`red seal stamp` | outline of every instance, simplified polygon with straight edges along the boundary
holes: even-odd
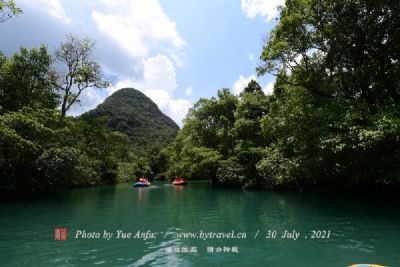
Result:
[[[54,230],[54,240],[59,241],[65,241],[67,240],[67,236],[68,230],[66,227],[55,227]]]

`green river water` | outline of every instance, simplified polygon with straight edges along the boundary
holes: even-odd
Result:
[[[193,182],[185,187],[177,187],[163,183],[157,183],[148,188],[133,188],[131,184],[76,189],[57,195],[0,204],[0,266],[191,266],[319,266],[323,267],[346,266],[357,263],[373,263],[395,267],[400,265],[400,219],[399,206],[396,202],[373,197],[344,197],[258,191],[227,190],[211,188],[207,182]],[[67,227],[67,241],[54,241],[54,227]],[[296,240],[281,237],[286,230],[300,234]],[[123,238],[117,236],[117,230],[132,234]],[[104,231],[114,234],[109,240],[103,238]]]

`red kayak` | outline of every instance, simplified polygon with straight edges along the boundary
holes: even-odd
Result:
[[[171,183],[174,185],[178,186],[182,186],[187,185],[187,182],[182,178],[175,178],[173,182]]]

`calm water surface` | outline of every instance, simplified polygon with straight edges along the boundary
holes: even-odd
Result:
[[[192,182],[186,187],[176,187],[162,183],[146,188],[134,188],[129,184],[123,184],[85,189],[76,189],[66,193],[44,198],[5,203],[0,203],[0,266],[267,266],[319,266],[323,267],[346,266],[356,263],[376,263],[392,266],[400,266],[400,218],[399,207],[395,202],[368,198],[320,196],[288,193],[272,193],[261,191],[243,191],[214,189],[209,187],[207,182]],[[200,233],[200,231],[219,233],[226,232],[245,233],[247,238],[239,239],[227,238],[201,239],[190,237],[177,237],[181,233]],[[157,237],[148,239],[116,239],[116,230],[133,233],[151,231]],[[68,241],[54,241],[54,226],[64,226],[68,228]],[[311,239],[311,230],[330,230],[330,239]],[[75,238],[76,232],[100,232],[100,239],[87,239]],[[298,240],[280,238],[285,230],[300,232]],[[102,238],[104,230],[115,234],[109,241]],[[269,230],[276,231],[276,239],[266,239]],[[232,248],[237,249],[239,253],[231,252]],[[219,247],[223,252],[216,252]],[[214,252],[206,251],[213,248]]]

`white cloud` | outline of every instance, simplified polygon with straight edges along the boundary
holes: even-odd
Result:
[[[260,16],[265,17],[268,22],[277,17],[279,14],[277,7],[281,5],[284,5],[285,0],[241,0],[241,6],[242,10],[248,18],[254,18],[259,15]]]
[[[261,82],[257,81],[257,77],[253,74],[247,77],[240,75],[238,79],[234,82],[233,86],[232,86],[234,94],[240,94],[249,83],[251,80],[255,80],[259,83]],[[273,94],[273,92],[275,80],[274,80],[270,82],[261,90],[267,95],[269,95]]]
[[[145,44],[143,39],[143,35],[138,27],[130,22],[128,18],[116,15],[105,15],[97,11],[92,11],[92,17],[97,26],[99,31],[104,34],[129,54],[132,58],[136,59],[140,59],[144,58],[147,54],[149,49]]]
[[[116,7],[117,7],[127,2],[125,1],[127,0],[97,0],[102,4],[107,6]]]
[[[21,7],[29,16],[22,16],[20,21],[29,20],[29,34],[19,34],[17,22],[14,29],[18,31],[14,33],[10,28],[6,27],[6,32],[16,38],[7,38],[18,41],[14,42],[8,41],[8,46],[15,50],[15,43],[25,44],[30,47],[37,43],[47,43],[50,49],[56,48],[66,33],[70,33],[73,26],[72,34],[79,36],[86,36],[96,41],[96,48],[93,54],[94,58],[101,66],[107,77],[113,81],[114,85],[104,90],[89,89],[80,96],[81,104],[74,104],[68,114],[73,115],[78,115],[95,107],[115,91],[124,87],[133,87],[143,92],[155,102],[161,110],[181,125],[181,120],[186,114],[188,108],[191,104],[188,99],[174,97],[174,93],[177,89],[176,68],[184,66],[186,59],[185,51],[186,41],[179,35],[176,23],[166,14],[158,0],[85,0],[81,1],[53,0],[17,0]],[[47,32],[42,30],[48,26],[61,21],[57,27],[50,27]],[[73,25],[67,25],[71,21]]]
[[[22,0],[20,1],[32,7],[44,10],[47,13],[51,16],[65,23],[70,23],[71,19],[67,16],[64,8],[60,0],[34,0],[36,1],[28,0]]]
[[[192,105],[190,102],[190,101],[183,99],[178,99],[176,100],[171,100],[169,104],[169,113],[172,118],[177,122],[179,126],[182,126],[183,122],[182,123],[183,120],[186,116],[188,112]]]
[[[187,58],[185,53],[179,51],[175,51],[171,49],[167,49],[168,54],[173,60],[176,66],[180,68],[183,67],[186,62]]]
[[[121,78],[120,81],[108,89],[108,94],[110,95],[114,92],[122,88],[128,87],[132,87],[143,92],[145,94],[157,104],[161,111],[162,111],[173,119],[178,125],[182,126],[182,120],[186,115],[188,110],[191,106],[190,101],[181,98],[179,99],[175,99],[173,94],[177,87],[175,67],[168,57],[160,54],[155,56],[145,59],[143,63],[144,67],[144,74],[142,79],[126,78]]]
[[[131,24],[140,29],[142,34],[150,39],[166,41],[170,43],[177,48],[182,48],[185,44],[185,42],[179,35],[176,28],[176,23],[169,18],[164,12],[161,6],[157,0],[116,0],[112,1],[108,0],[99,0],[100,8],[105,7],[105,10],[110,11],[116,16],[123,17],[129,20]]]
[[[149,90],[162,90],[171,93],[177,88],[176,77],[176,73],[175,68],[173,64],[166,56],[158,54],[156,57],[149,58],[144,61],[144,83],[141,87],[145,88]]]
[[[92,18],[100,32],[117,44],[135,59],[141,59],[146,58],[150,49],[162,47],[170,53],[178,64],[185,58],[176,51],[180,49],[187,43],[179,36],[176,27],[176,23],[169,18],[164,12],[160,4],[155,0],[130,0],[132,1],[125,0],[109,1],[101,0],[99,8],[105,11],[94,10],[92,13]]]
[[[242,75],[239,76],[238,80],[235,81],[232,88],[233,88],[233,92],[236,94],[240,94],[248,84],[251,80],[257,80],[256,76],[254,74],[247,77],[245,77]]]
[[[185,90],[185,94],[188,96],[192,96],[193,92],[193,90],[192,86],[190,86]]]
[[[174,47],[178,48],[182,48],[185,44],[185,42],[179,35],[176,28],[176,23],[172,21],[166,16],[161,7],[159,3],[155,0],[134,0],[129,1],[125,1],[130,4],[131,11],[132,17],[137,25],[138,25],[148,38],[156,40],[166,41],[173,44]]]
[[[146,95],[156,103],[160,110],[167,112],[169,111],[169,105],[172,100],[173,100],[170,94],[167,92],[160,90],[149,90],[141,89]],[[140,91],[140,88],[136,88],[139,89]]]
[[[99,32],[116,45],[116,47],[124,51],[127,57],[131,59],[132,64],[138,66],[139,73],[121,75],[116,79],[118,83],[107,89],[107,96],[118,90],[125,87],[132,87],[141,91],[154,101],[162,111],[172,118],[181,126],[182,120],[185,116],[191,104],[187,99],[175,99],[174,92],[177,88],[176,75],[176,66],[182,67],[186,60],[186,56],[182,50],[186,43],[178,33],[175,22],[170,19],[164,12],[161,6],[157,0],[117,0],[113,1],[105,0],[101,0],[97,3],[96,10],[92,10],[92,18]]]
[[[275,81],[276,80],[272,81],[266,85],[263,89],[264,94],[268,95],[272,95],[273,93],[274,85]]]
[[[48,1],[43,1],[46,5],[47,3],[47,12],[52,16],[66,23],[70,23],[71,21],[71,19],[67,16],[63,6],[62,3],[58,0],[46,0]]]
[[[251,52],[248,56],[248,58],[250,61],[254,61],[254,56]]]

